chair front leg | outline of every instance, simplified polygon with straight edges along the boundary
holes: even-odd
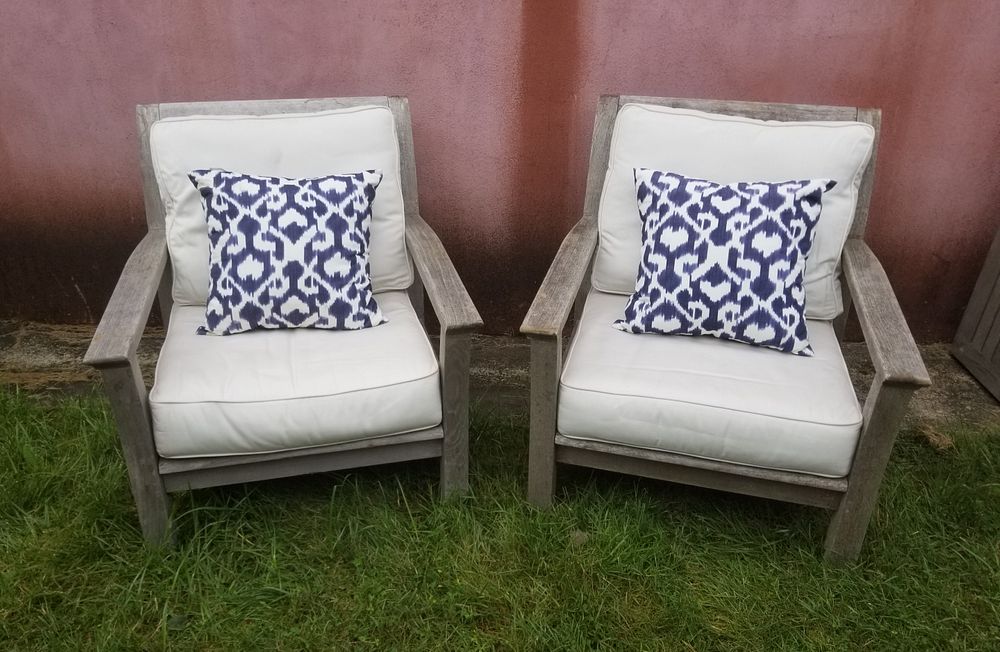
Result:
[[[833,563],[854,561],[860,553],[869,523],[877,502],[880,487],[893,446],[913,392],[920,387],[910,384],[887,383],[881,376],[877,376],[870,390],[864,406],[863,420],[864,424],[850,474],[848,488],[835,512],[827,532],[825,547],[825,558]]]
[[[531,336],[530,385],[530,411],[528,501],[539,508],[546,508],[551,505],[555,488],[556,470],[554,437],[556,430],[558,383],[561,366],[562,346],[561,337]]]
[[[169,544],[171,540],[170,523],[170,499],[164,487],[158,468],[158,457],[154,445],[147,391],[136,358],[132,357],[127,364],[101,368],[102,376],[116,422],[127,468],[132,492],[136,505],[142,533],[148,543],[156,546]]]
[[[442,377],[442,398],[444,439],[441,461],[441,493],[443,498],[468,492],[469,486],[469,379],[471,336],[468,332],[448,332],[442,327],[440,338],[440,365]]]

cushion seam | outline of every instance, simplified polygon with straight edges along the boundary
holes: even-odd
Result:
[[[717,457],[702,456],[675,450],[630,444],[610,439],[602,439],[571,435],[560,432],[558,434],[571,439],[623,446],[634,449],[668,453],[701,460],[732,464],[744,467],[803,474],[832,479],[846,478],[848,474],[842,475],[833,475],[774,466],[768,466],[738,462]]]
[[[693,109],[645,104],[637,102],[632,102],[623,105],[618,112],[630,107],[653,113],[680,115],[699,119],[703,119],[740,124],[754,124],[762,126],[794,128],[803,126],[829,128],[851,128],[860,126],[866,128],[874,135],[874,128],[870,124],[854,120],[764,120],[742,116],[737,116],[721,113],[715,113]]]
[[[273,449],[266,451],[260,451],[236,453],[217,453],[194,455],[175,455],[169,456],[161,454],[157,445],[157,452],[165,459],[193,459],[238,456],[252,458],[253,456],[296,451],[323,447],[336,444],[344,444],[377,439],[427,430],[439,426],[440,422],[430,426],[413,428],[380,435],[375,435],[319,444],[289,448]]]
[[[287,402],[327,398],[371,391],[384,388],[397,387],[413,383],[421,382],[439,374],[439,370],[435,368],[433,372],[419,377],[402,381],[343,391],[305,396],[301,396],[267,399],[231,400],[197,400],[193,401],[153,399],[151,391],[149,402],[161,405],[232,405]]]
[[[761,413],[733,408],[671,398],[665,398],[634,394],[624,394],[577,387],[560,380],[559,387],[576,391],[613,396],[618,396],[695,406],[712,409],[776,419],[786,421],[824,426],[837,427],[860,426],[863,422],[863,416],[855,422],[845,423],[829,423]]]

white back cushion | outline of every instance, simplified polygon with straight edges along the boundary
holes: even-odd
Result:
[[[775,182],[829,177],[837,181],[837,187],[824,195],[822,215],[817,226],[814,244],[805,271],[806,315],[813,319],[833,319],[843,310],[837,274],[841,252],[853,219],[861,178],[872,151],[875,129],[866,123],[822,121],[804,122],[767,121],[652,105],[625,104],[618,113],[611,141],[609,163],[598,213],[600,240],[591,281],[597,290],[625,295],[634,292],[641,251],[641,226],[636,199],[632,168],[644,167],[722,183],[741,181]]]
[[[371,229],[370,265],[374,291],[401,290],[412,284],[412,272],[405,248],[404,211],[400,177],[400,156],[393,115],[389,107],[365,106],[311,113],[258,116],[193,116],[162,119],[150,128],[151,159],[166,214],[166,236],[173,269],[173,300],[180,305],[203,305],[206,301],[209,284],[209,241],[200,196],[187,174],[197,168],[219,168],[248,174],[302,178],[380,169],[384,176],[375,196]]]

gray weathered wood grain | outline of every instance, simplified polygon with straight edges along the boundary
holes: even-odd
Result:
[[[438,237],[427,223],[418,215],[408,216],[406,223],[406,244],[432,307],[442,326],[449,332],[470,332],[481,328],[483,322],[465,287]]]
[[[595,116],[583,216],[571,229],[563,241],[521,326],[521,334],[554,336],[562,332],[570,312],[574,308],[579,319],[590,285],[589,278],[591,273],[593,254],[597,244],[597,214],[609,160],[611,136],[619,105],[617,96],[605,95],[600,98]]]
[[[585,450],[657,462],[663,462],[695,469],[700,469],[794,485],[810,487],[843,493],[847,490],[848,482],[845,478],[830,478],[810,474],[776,470],[699,458],[690,456],[623,445],[567,437],[557,433],[554,440],[559,447]]]
[[[167,252],[163,231],[156,230],[148,232],[128,259],[83,360],[85,364],[95,367],[117,366],[126,365],[133,357],[148,319],[151,307],[160,287],[160,278],[167,260]]]
[[[849,238],[863,238],[867,226],[874,184],[877,156],[881,133],[881,110],[872,108],[858,108],[857,113],[857,121],[869,124],[874,128],[875,134],[871,156],[864,171],[859,188],[854,218],[849,233]]]
[[[424,289],[423,282],[418,272],[414,268],[413,273],[413,281],[407,291],[408,297],[419,321],[426,331],[425,314],[426,294]]]
[[[464,332],[449,332],[442,327],[440,338],[440,362],[443,421],[443,445],[441,459],[441,494],[445,497],[467,492],[469,487],[469,376],[471,345],[470,333]]]
[[[593,269],[594,255],[590,255],[588,265],[584,273],[577,292],[573,307],[573,315],[577,326],[581,322],[587,299],[592,289],[591,281]]]
[[[165,210],[156,180],[152,162],[149,136],[150,128],[160,118],[159,105],[137,105],[136,112],[137,133],[139,140],[140,156],[139,158],[147,226],[150,231],[163,231],[165,227]],[[161,318],[165,328],[168,324],[173,304],[172,295],[172,268],[168,258],[161,277],[157,294]]]
[[[449,332],[470,332],[481,328],[482,320],[451,260],[437,235],[420,214],[417,193],[417,180],[411,117],[407,99],[400,97],[389,97],[387,102],[395,117],[396,129],[401,151],[401,176],[406,224],[406,245],[421,285],[443,329]],[[423,309],[421,304],[418,314],[422,315]],[[413,300],[419,299],[411,294]]]
[[[588,270],[597,242],[597,226],[594,220],[582,219],[573,228],[563,241],[546,275],[520,328],[520,333],[531,336],[536,335],[553,337],[560,334],[577,299],[577,296]]]
[[[995,321],[987,331],[987,336],[982,345],[982,349],[984,356],[988,359],[992,359],[1000,345],[1000,324]]]
[[[1000,231],[998,231],[988,252],[981,271],[968,302],[953,342],[952,353],[994,396],[1000,399],[1000,354],[996,342],[996,334],[1000,332]]]
[[[771,103],[681,98],[665,98],[627,95],[620,98],[620,105],[636,103],[665,106],[676,108],[697,110],[705,112],[739,116],[762,120],[789,121],[855,121],[857,117],[857,107]]]
[[[610,148],[614,125],[619,107],[618,96],[604,95],[599,100],[593,129],[583,212],[583,218],[596,221],[605,179],[609,164]]]
[[[163,103],[158,105],[160,118],[166,118],[201,115],[260,115],[306,113],[369,105],[388,106],[388,98],[384,96],[324,98],[243,100],[233,101],[210,101]]]
[[[967,344],[954,344],[951,352],[987,390],[1000,401],[1000,356],[995,356],[991,358],[986,357],[983,352]]]
[[[418,196],[416,167],[411,115],[407,98],[403,97],[389,97],[386,101],[393,113],[400,150],[400,178],[404,204],[405,219],[420,215]]]
[[[971,348],[982,352],[988,332],[993,329],[1000,316],[1000,231],[998,231],[987,254],[979,277],[970,297],[955,337],[956,347],[965,347],[971,345]]]
[[[422,321],[424,296],[428,299],[440,324],[439,361],[441,380],[443,438],[440,463],[441,475],[440,491],[443,497],[466,493],[469,487],[469,374],[471,350],[470,333],[482,327],[482,320],[451,260],[437,235],[419,213],[415,159],[411,117],[407,98],[389,97],[388,104],[393,111],[401,152],[401,176],[406,224],[406,243],[415,271],[414,285],[410,288],[410,297]]]
[[[834,330],[839,343],[843,343],[848,322],[852,313],[853,303],[847,284],[843,281],[841,272],[840,290],[842,305],[842,311],[833,321]]]
[[[146,217],[147,226],[149,230],[164,230],[165,212],[155,175],[154,168],[152,163],[149,133],[153,124],[160,119],[159,105],[155,104],[141,105],[136,107],[136,116],[137,134],[139,139],[140,169],[143,186]]]
[[[137,361],[133,353],[125,365],[108,366],[101,369],[102,377],[115,419],[143,536],[151,545],[161,545],[170,543],[170,501],[157,468],[157,458],[149,412],[148,395]]]
[[[996,271],[1000,263],[996,259],[999,255],[997,245],[1000,239],[999,233],[991,247],[956,335],[954,353],[995,396],[1000,396],[996,379],[1000,374],[1000,362],[997,357],[1000,352],[1000,274]],[[975,316],[974,320],[969,318]]]
[[[440,440],[443,436],[442,427],[437,427],[401,434],[378,437],[285,451],[239,455],[194,457],[195,458],[160,458],[158,468],[163,476],[194,471],[209,470],[223,467],[265,463],[275,460],[335,453],[417,442]]]
[[[969,343],[977,350],[982,352],[985,357],[990,357],[996,341],[998,330],[998,317],[1000,317],[1000,292],[995,291],[985,297],[985,304],[982,310],[982,316],[971,336]]]
[[[669,459],[660,459],[622,454],[623,446],[611,451],[603,451],[591,447],[567,446],[561,442],[567,438],[557,437],[556,460],[563,463],[668,481],[735,493],[830,509],[835,509],[841,502],[842,490],[807,484],[793,484],[780,479],[772,479],[763,474],[747,474],[737,465],[720,465],[716,467],[694,466],[687,463],[692,459],[674,455]]]
[[[925,386],[930,384],[930,378],[884,271],[874,254],[862,240],[850,239],[845,246],[842,259],[844,278],[850,291],[875,369],[889,382]]]
[[[880,487],[900,425],[905,414],[912,394],[917,387],[912,384],[891,384],[882,375],[877,375],[864,406],[863,429],[850,472],[848,489],[831,521],[825,541],[826,558],[833,562],[853,561],[860,553],[871,516],[875,508]]]
[[[282,458],[247,464],[194,470],[163,476],[163,481],[168,491],[172,492],[318,473],[424,459],[441,457],[441,439],[427,440],[348,450],[337,452],[317,453],[307,456]]]
[[[538,507],[548,507],[551,503],[555,485],[555,436],[556,432],[558,385],[562,364],[562,351],[561,336],[551,337],[531,337],[529,454],[528,487],[527,497],[530,503]]]

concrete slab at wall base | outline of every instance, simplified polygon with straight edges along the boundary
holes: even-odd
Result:
[[[93,333],[93,327],[85,325],[58,325],[0,320],[0,386],[18,386],[27,391],[79,392],[91,390],[99,380],[96,373],[80,363]],[[950,445],[940,427],[963,423],[975,428],[1000,423],[1000,405],[950,354],[946,344],[932,344],[919,347],[932,378],[933,385],[915,394],[905,428],[917,432],[935,447],[946,448]],[[498,336],[475,336],[473,342],[470,388],[473,403],[485,408],[527,413],[529,345],[525,338]],[[850,343],[845,346],[845,355],[861,401],[874,375],[863,343]],[[149,328],[139,350],[140,363],[147,384],[152,384],[157,354],[163,338],[163,329]]]

